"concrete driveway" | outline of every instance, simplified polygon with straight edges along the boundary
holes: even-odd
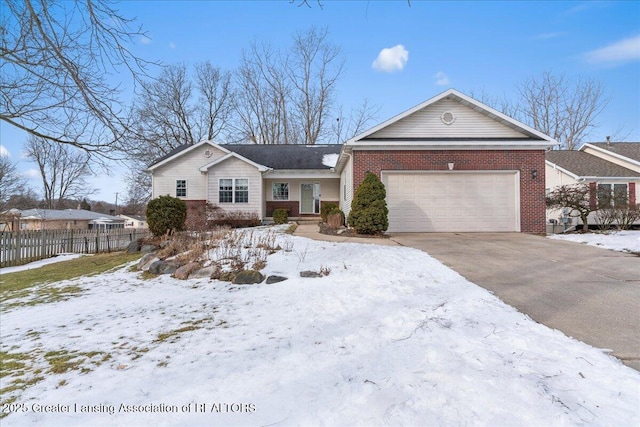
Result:
[[[519,233],[399,233],[390,235],[392,240],[402,245],[424,250],[469,280],[491,291],[505,302],[539,322],[595,347],[612,350],[612,354],[634,369],[640,370],[640,257],[575,243],[553,240],[538,236]]]

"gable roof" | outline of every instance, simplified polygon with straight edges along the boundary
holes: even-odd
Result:
[[[617,142],[613,143],[601,142],[596,143],[590,143],[584,144],[581,148],[581,150],[586,147],[590,147],[601,150],[605,150],[618,155],[619,156],[625,157],[629,160],[633,161],[636,163],[640,164],[640,142]]]
[[[235,158],[245,162],[257,168],[260,172],[264,172],[270,169],[263,165],[256,163],[251,160],[244,157],[234,152],[231,152],[223,156],[214,160],[199,168],[200,172],[205,172],[212,167],[227,160],[231,158]]]
[[[463,94],[455,89],[449,89],[412,108],[411,108],[372,128],[348,140],[345,145],[353,145],[360,141],[364,140],[373,134],[419,111],[428,107],[445,98],[454,100],[507,126],[524,134],[524,138],[540,141],[542,146],[549,146],[559,144],[554,139],[516,120],[511,118],[476,100]]]
[[[339,154],[342,146],[338,144],[316,145],[299,145],[295,144],[285,145],[259,144],[216,144],[210,141],[203,141],[195,145],[185,144],[157,159],[146,170],[154,169],[205,144],[210,145],[223,151],[226,155],[209,163],[201,168],[205,170],[214,165],[231,157],[246,161],[262,171],[269,169],[284,170],[329,170],[333,166],[327,165],[326,156]]]
[[[593,155],[581,151],[563,150],[555,150],[546,152],[546,161],[561,168],[576,177],[603,178],[619,178],[623,177],[634,178],[640,177],[640,173],[613,163]]]
[[[211,141],[206,140],[200,142],[196,144],[184,144],[172,150],[168,153],[162,156],[157,159],[147,167],[147,171],[150,171],[172,160],[204,145],[209,145],[212,147],[219,149],[227,154],[230,152],[217,144],[216,144]]]

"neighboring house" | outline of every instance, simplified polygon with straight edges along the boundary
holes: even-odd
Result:
[[[21,230],[39,230],[84,229],[105,229],[124,228],[124,219],[108,215],[80,209],[54,210],[46,209],[30,209],[20,211],[19,221]]]
[[[147,224],[145,216],[133,215],[129,215],[119,214],[118,217],[125,220],[124,225],[125,228],[148,228],[148,224]]]
[[[343,145],[288,146],[276,145],[219,145],[209,141],[180,147],[152,164],[147,170],[152,176],[152,197],[168,194],[186,200],[191,212],[197,211],[192,207],[210,202],[224,209],[255,212],[261,219],[270,218],[275,208],[288,208],[290,217],[317,216],[323,202],[337,202],[347,216],[355,192],[369,170],[378,175],[386,187],[390,232],[485,231],[516,231],[538,233],[545,232],[545,185],[544,181],[545,151],[558,143],[551,138],[455,90],[450,89],[409,110],[349,140]]]
[[[549,151],[546,155],[546,166],[545,170],[547,193],[559,186],[583,183],[590,187],[591,203],[592,208],[603,207],[609,207],[614,199],[624,199],[625,205],[636,206],[640,199],[640,143],[608,143],[585,143],[578,151]],[[561,224],[570,225],[577,225],[577,219],[568,218],[566,211],[556,209],[547,211],[547,221],[553,220]],[[588,219],[591,225],[597,224],[596,213],[591,213]]]

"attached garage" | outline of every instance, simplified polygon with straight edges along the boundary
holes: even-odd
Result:
[[[545,233],[545,151],[558,143],[550,137],[483,104],[453,89],[450,89],[350,139],[344,145],[335,170],[341,174],[341,208],[348,216],[354,194],[369,172],[377,175],[386,187],[389,213],[388,232],[512,232]]]
[[[382,181],[386,186],[389,215],[389,232],[507,232],[520,231],[519,171],[457,171],[435,172],[399,171],[381,171]]]

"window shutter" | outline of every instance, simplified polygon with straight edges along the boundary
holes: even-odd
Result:
[[[591,209],[594,210],[597,208],[597,186],[596,182],[590,182],[589,185],[589,190],[590,200],[589,204]]]

